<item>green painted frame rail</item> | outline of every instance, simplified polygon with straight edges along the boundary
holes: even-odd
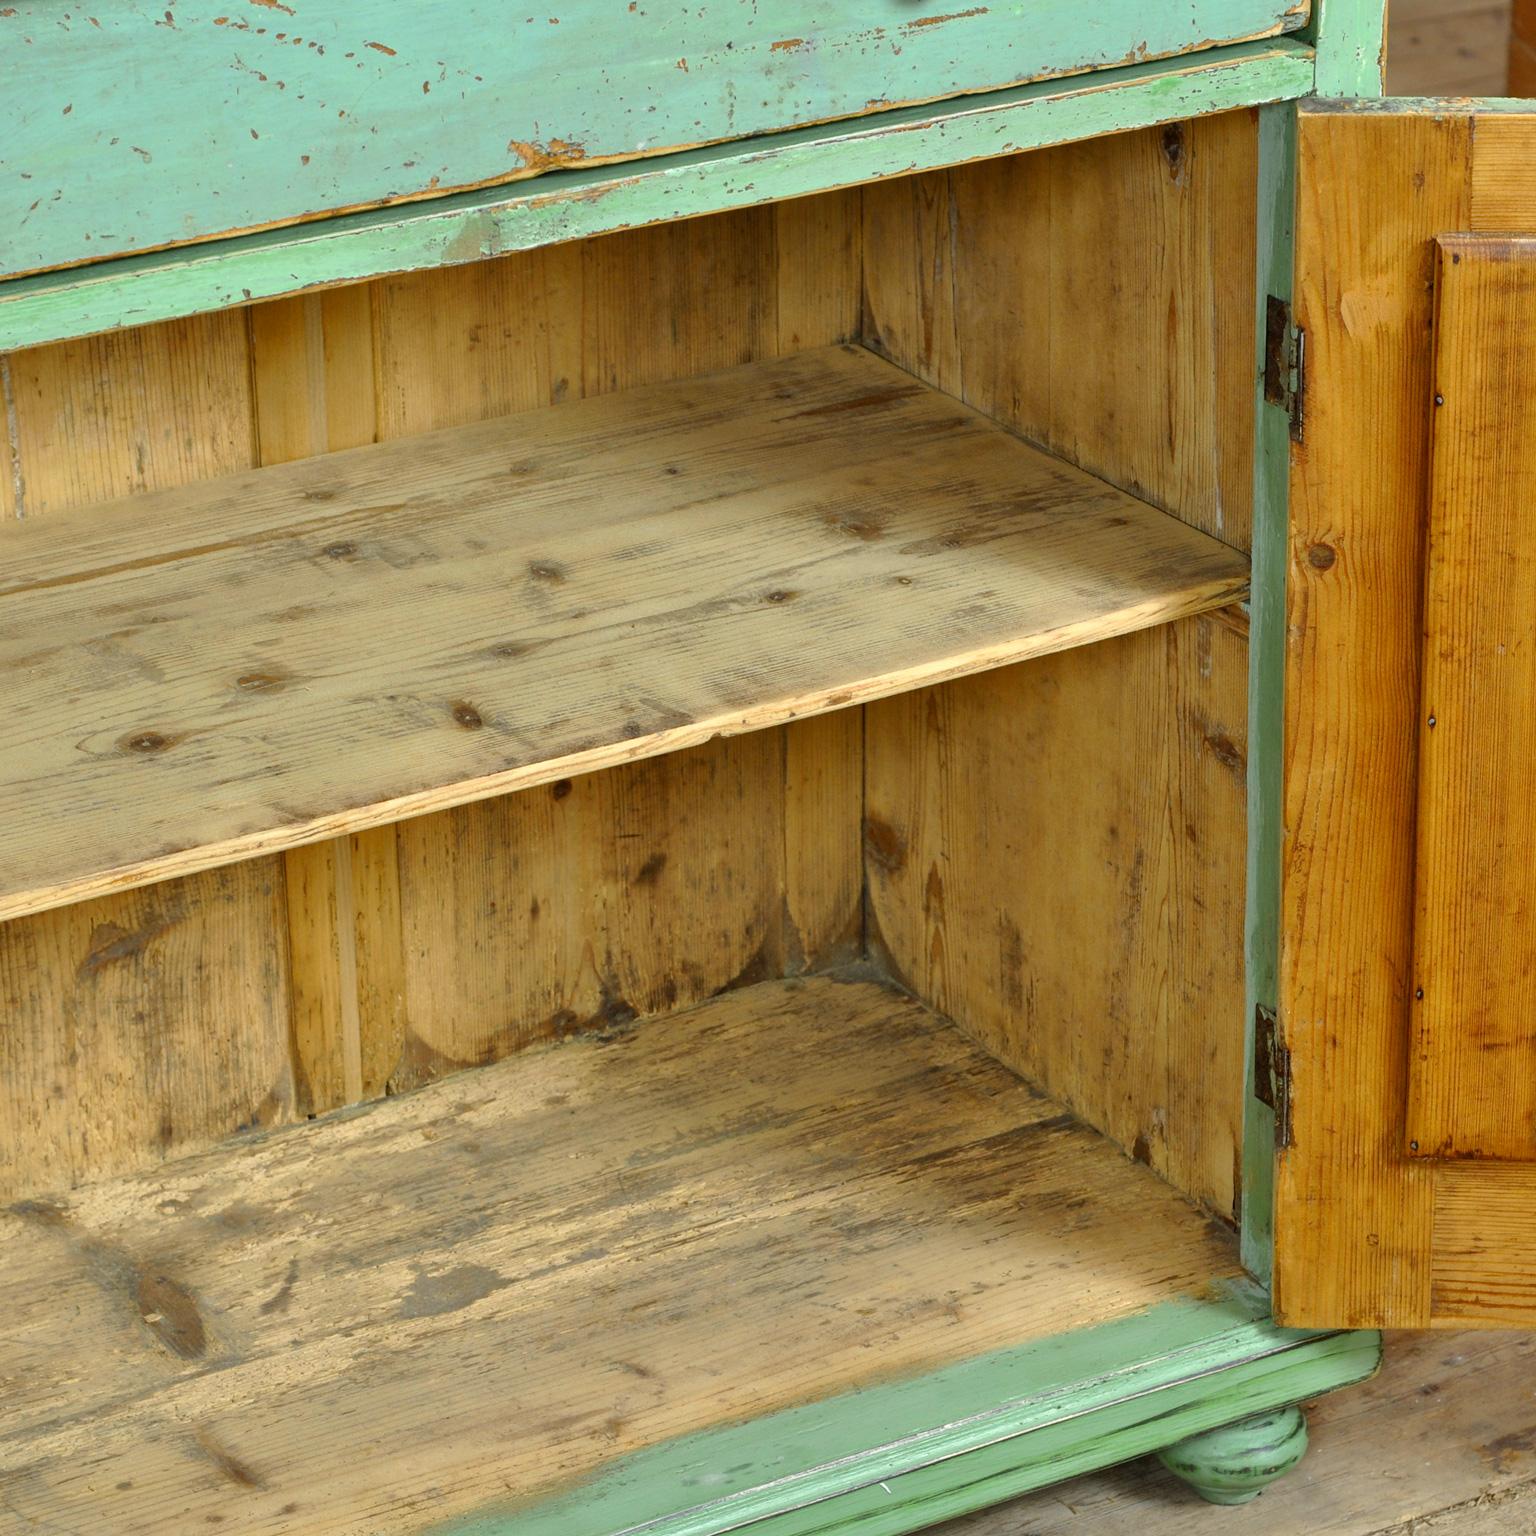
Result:
[[[1201,1298],[1162,1305],[1131,1318],[1005,1350],[910,1380],[896,1381],[653,1447],[621,1460],[596,1478],[539,1502],[516,1501],[432,1528],[432,1536],[711,1536],[746,1529],[759,1536],[894,1536],[973,1511],[1041,1486],[1173,1445],[1189,1436],[1364,1380],[1377,1370],[1380,1335],[1368,1332],[1323,1333],[1282,1330],[1270,1323],[1267,1295],[1246,1281]]]
[[[752,206],[890,177],[1216,112],[1298,99],[1312,92],[1316,65],[1312,46],[1289,37],[1210,50],[1161,63],[1127,67],[887,112],[872,117],[596,169],[559,171],[506,187],[409,204],[0,283],[0,352],[196,314],[393,273],[472,262],[501,254],[681,218]]]

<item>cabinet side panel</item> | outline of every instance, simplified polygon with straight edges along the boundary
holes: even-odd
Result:
[[[1410,1165],[1402,1139],[1408,1066],[1421,595],[1431,379],[1432,239],[1440,231],[1466,227],[1471,135],[1465,116],[1302,114],[1299,137],[1296,320],[1306,331],[1309,381],[1305,435],[1292,454],[1286,705],[1280,1024],[1291,1062],[1291,1143],[1278,1155],[1274,1291],[1278,1315],[1293,1325],[1419,1326],[1428,1321],[1432,1173]]]
[[[0,925],[0,1196],[12,1198],[143,1165],[213,1140],[239,1127],[282,1123],[293,1111],[282,861],[264,859]],[[82,503],[171,486],[248,467],[255,457],[244,316],[225,314],[0,357],[4,394],[9,516],[40,517]],[[104,665],[111,657],[112,636],[102,636]]]
[[[1235,1210],[1241,1147],[1247,644],[1240,616],[1195,619],[868,709],[866,858],[871,934],[896,972],[1007,1060],[1224,1218]],[[1242,112],[865,189],[865,339],[878,351],[1068,458],[1245,550],[1251,530],[1255,118]]]

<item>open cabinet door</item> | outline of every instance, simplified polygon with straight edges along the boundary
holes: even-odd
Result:
[[[1388,102],[1321,103],[1300,113],[1294,322],[1304,334],[1304,414],[1293,433],[1288,574],[1280,1033],[1290,1072],[1276,1183],[1275,1307],[1282,1322],[1316,1326],[1536,1326],[1536,103]]]

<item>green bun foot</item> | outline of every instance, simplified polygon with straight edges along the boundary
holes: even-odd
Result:
[[[1211,1503],[1230,1505],[1246,1503],[1257,1497],[1269,1484],[1293,1468],[1303,1457],[1308,1444],[1305,1417],[1294,1405],[1261,1414],[1189,1438],[1159,1453],[1161,1463]]]

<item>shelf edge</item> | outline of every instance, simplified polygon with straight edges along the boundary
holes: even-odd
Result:
[[[460,264],[599,234],[799,197],[875,180],[1228,110],[1300,98],[1313,90],[1316,57],[1311,46],[1282,37],[1205,51],[1162,62],[1074,76],[828,125],[592,170],[558,172],[491,191],[464,194],[0,283],[0,352],[199,314],[385,275]]]

